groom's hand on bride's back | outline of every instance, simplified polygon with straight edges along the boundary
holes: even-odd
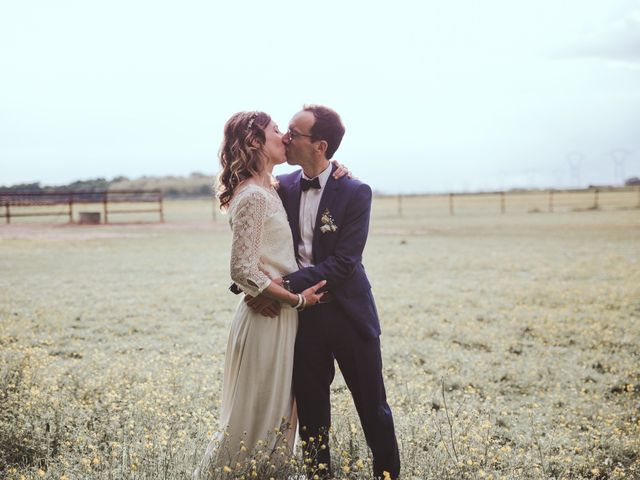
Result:
[[[263,295],[259,295],[255,297],[249,295],[245,295],[244,300],[249,308],[256,313],[272,318],[276,317],[280,314],[281,306],[280,302],[269,298]]]

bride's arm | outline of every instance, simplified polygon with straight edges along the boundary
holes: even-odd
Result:
[[[247,194],[239,200],[231,218],[232,240],[230,270],[232,280],[241,287],[244,292],[254,297],[261,294],[267,297],[292,306],[301,306],[303,302],[309,305],[315,304],[323,295],[315,292],[326,283],[323,279],[301,293],[303,299],[297,294],[291,293],[276,282],[272,281],[265,273],[260,270],[260,249],[262,241],[267,198],[260,192],[256,191]]]

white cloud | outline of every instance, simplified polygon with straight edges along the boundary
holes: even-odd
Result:
[[[621,62],[629,66],[636,66],[640,64],[640,2],[635,1],[628,4],[626,10],[618,14],[615,18],[611,18],[591,27],[560,52],[562,56],[600,59]]]

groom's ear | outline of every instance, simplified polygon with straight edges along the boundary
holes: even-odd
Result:
[[[326,140],[320,140],[314,144],[317,152],[324,156],[326,153],[328,146],[328,144]]]

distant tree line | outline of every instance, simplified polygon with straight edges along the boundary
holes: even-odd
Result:
[[[49,186],[43,185],[39,182],[31,183],[24,183],[7,186],[0,186],[0,192],[15,192],[19,191],[26,192],[38,192],[53,193],[79,190],[84,191],[96,191],[109,189],[110,182],[104,178],[98,178],[94,179],[77,181],[64,185]]]
[[[71,191],[82,191],[86,192],[110,190],[147,189],[161,189],[165,198],[186,198],[209,197],[213,194],[214,177],[197,172],[193,172],[189,177],[169,176],[158,177],[146,176],[135,179],[130,179],[124,176],[119,176],[109,180],[102,178],[75,181],[65,185],[43,185],[39,182],[18,184],[7,186],[0,186],[0,193],[17,192],[30,192],[59,193]]]
[[[9,186],[0,186],[0,193],[13,192],[34,192],[57,193],[72,191],[80,191],[89,192],[93,191],[138,189],[142,190],[151,189],[158,189],[162,191],[165,198],[191,198],[212,197],[215,177],[198,172],[194,172],[187,176],[145,176],[135,179],[130,179],[125,176],[117,176],[110,180],[101,177],[93,179],[75,181],[66,185],[43,185],[39,182],[17,184]],[[640,185],[640,177],[630,177],[625,182],[625,186],[635,186]],[[509,191],[525,191],[530,189],[512,189]],[[374,193],[381,195],[381,191],[374,191]]]

